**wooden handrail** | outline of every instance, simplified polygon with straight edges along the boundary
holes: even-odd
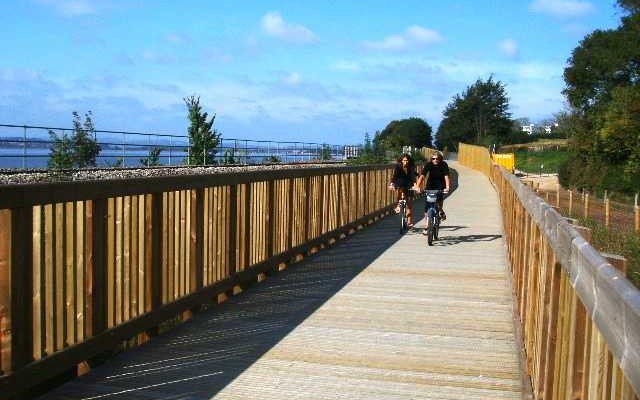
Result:
[[[637,399],[640,392],[640,291],[635,287],[579,234],[553,207],[546,203],[516,177],[498,166],[491,166],[488,174],[500,196],[506,241],[527,358],[526,363],[536,399]],[[468,145],[461,145],[459,158],[463,164],[470,162],[472,167],[484,172],[488,157],[483,161],[480,156],[484,151]]]
[[[138,334],[149,333],[162,322],[255,280],[262,274],[341,237],[389,212],[394,196],[387,188],[393,166],[375,166],[277,169],[258,171],[117,180],[3,186],[0,198],[0,399],[18,396],[33,386],[68,370]]]

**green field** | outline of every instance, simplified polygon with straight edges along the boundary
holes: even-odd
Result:
[[[557,173],[560,165],[568,158],[568,154],[566,150],[549,150],[535,151],[519,150],[515,152],[515,168],[528,173]]]

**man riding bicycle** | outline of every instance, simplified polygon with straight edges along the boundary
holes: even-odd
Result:
[[[448,164],[443,159],[442,153],[437,152],[431,155],[430,159],[423,167],[417,180],[416,187],[421,188],[426,176],[426,190],[442,190],[444,194],[450,191],[450,176]],[[443,194],[440,194],[438,200],[438,204],[440,211],[440,216],[441,220],[446,220],[446,215],[443,209],[443,202],[444,198]],[[428,219],[426,215],[429,204],[425,204],[425,219],[428,225]],[[425,234],[427,229],[425,225]]]

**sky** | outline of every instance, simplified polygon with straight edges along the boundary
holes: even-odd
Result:
[[[215,128],[226,138],[316,142],[334,144],[363,143],[365,132],[372,136],[391,121],[411,117],[423,118],[436,131],[448,102],[479,79],[492,78],[505,84],[512,117],[542,121],[565,109],[563,70],[572,51],[589,31],[616,28],[622,15],[614,0],[397,0],[247,1],[207,0],[176,1],[162,0],[4,0],[0,4],[0,124],[71,127],[73,110],[83,114],[91,109],[96,129],[175,134],[186,134],[188,123],[184,97],[198,95],[205,112],[215,116]]]

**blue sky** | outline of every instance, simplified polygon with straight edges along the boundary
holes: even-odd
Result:
[[[275,1],[27,0],[19,1],[0,1],[0,123],[69,127],[72,111],[92,110],[97,129],[183,134],[187,126],[184,96],[199,95],[206,111],[216,114],[216,127],[226,137],[274,140],[295,140],[338,144],[362,142],[365,133],[383,129],[391,120],[415,116],[425,119],[436,130],[448,102],[479,78],[487,79],[491,74],[506,85],[513,118],[526,117],[536,122],[564,109],[562,73],[567,59],[584,35],[594,30],[617,27],[621,15],[613,0],[557,0],[497,1],[459,0]]]

